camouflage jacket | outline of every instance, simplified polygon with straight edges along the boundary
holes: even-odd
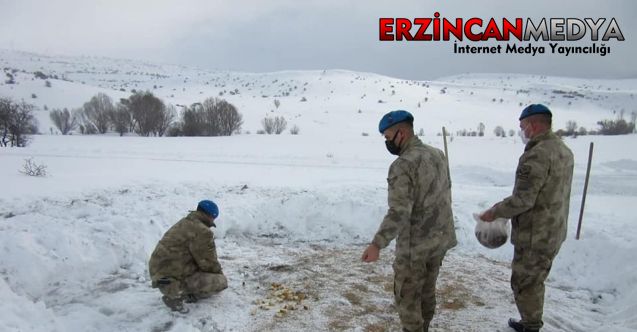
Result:
[[[202,212],[194,211],[171,227],[164,235],[157,245],[151,256],[149,263],[149,270],[152,280],[155,281],[162,277],[170,277],[181,280],[184,278],[197,272],[222,273],[221,267],[218,261],[213,235],[208,222]]]
[[[512,195],[495,205],[494,213],[496,217],[512,218],[512,228],[511,241],[515,246],[551,252],[557,252],[566,237],[570,198],[574,161],[572,152],[552,131],[539,135],[530,140],[525,147],[525,151],[519,159],[514,187]]]
[[[428,258],[442,254],[457,244],[453,220],[451,204],[451,188],[447,168],[447,161],[442,151],[422,143],[419,138],[413,136],[402,149],[400,155],[390,166],[388,177],[388,202],[389,208],[372,242],[380,248],[386,247],[396,237],[396,257],[394,265],[400,267],[422,268]]]

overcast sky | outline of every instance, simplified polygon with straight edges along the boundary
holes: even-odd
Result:
[[[137,59],[215,69],[257,72],[314,69],[343,69],[371,72],[406,79],[428,79],[470,72],[506,72],[601,78],[637,78],[637,1],[630,0],[530,1],[495,0],[467,1],[380,0],[376,1],[326,0],[155,0],[151,1],[113,0],[0,0],[0,48],[22,50],[48,54],[87,55]],[[436,11],[448,19],[477,17],[487,20],[491,18],[532,18],[536,24],[544,17],[569,18],[615,18],[626,38],[625,42],[610,41],[611,53],[603,57],[598,55],[573,55],[569,56],[545,54],[541,56],[511,55],[467,55],[453,54],[453,42],[382,42],[378,40],[380,17],[432,17]],[[520,45],[527,44],[514,40]]]

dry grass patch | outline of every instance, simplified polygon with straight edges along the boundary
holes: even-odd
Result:
[[[436,296],[440,302],[440,307],[444,309],[454,310],[458,310],[463,309],[467,307],[466,300],[470,297],[468,292],[465,287],[458,283],[455,282],[444,286],[439,288],[438,287]]]
[[[338,317],[336,318],[331,320],[328,324],[329,330],[332,331],[343,331],[347,330],[352,329],[352,326],[351,326],[345,321],[346,317]]]
[[[388,328],[384,325],[386,324],[376,323],[374,324],[370,324],[365,326],[364,329],[365,332],[384,332],[388,330]]]
[[[352,291],[348,291],[343,294],[343,295],[352,305],[356,305],[357,306],[361,304],[361,296]]]
[[[370,290],[369,289],[366,285],[362,284],[355,284],[351,287],[354,289],[360,292],[366,293]]]

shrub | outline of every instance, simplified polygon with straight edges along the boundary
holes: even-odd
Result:
[[[284,131],[287,126],[287,122],[284,118],[283,116],[277,116],[273,118],[269,118],[267,117],[263,119],[262,118],[262,122],[263,130],[268,134],[280,134]]]
[[[633,132],[635,128],[635,122],[629,123],[622,119],[617,120],[606,120],[598,121],[597,123],[600,127],[599,133],[603,135],[618,135],[629,134]]]
[[[38,164],[33,161],[33,158],[27,158],[26,160],[25,158],[25,162],[23,165],[23,169],[19,171],[19,172],[28,176],[41,177],[45,177],[47,173],[46,170],[47,166],[43,164]]]
[[[49,78],[48,76],[40,71],[36,71],[35,73],[34,71],[34,75],[36,78],[45,80]]]
[[[496,137],[505,137],[506,135],[506,133],[503,127],[499,126],[496,126],[494,130],[494,135],[495,133]]]
[[[587,132],[586,128],[582,127],[580,127],[577,133],[578,135],[582,136],[587,135]]]
[[[5,73],[7,77],[7,80],[4,82],[7,84],[13,84],[17,83],[15,81],[15,77],[10,73]]]

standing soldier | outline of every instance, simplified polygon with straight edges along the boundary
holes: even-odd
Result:
[[[399,156],[390,166],[388,178],[388,199],[389,209],[371,243],[363,252],[362,261],[373,262],[378,259],[380,249],[387,247],[390,242],[396,238],[396,256],[393,264],[394,276],[394,295],[403,331],[414,332],[428,331],[436,307],[435,290],[439,269],[446,252],[457,244],[455,234],[451,204],[451,191],[446,158],[441,151],[423,143],[413,133],[413,116],[407,111],[399,110],[387,113],[380,121],[379,130],[386,139],[386,147],[390,153]]]
[[[210,227],[216,227],[214,220],[220,215],[217,205],[208,199],[199,202],[196,211],[192,211],[167,231],[157,245],[150,258],[149,267],[153,288],[158,288],[163,295],[162,299],[165,304],[174,311],[185,313],[189,310],[183,306],[183,302],[195,302],[200,298],[206,297],[227,288],[227,280],[223,273],[217,257],[213,234]]]
[[[482,214],[481,219],[485,221],[492,221],[496,218],[511,218],[512,226],[511,242],[514,246],[511,283],[515,301],[521,317],[520,321],[509,319],[508,325],[518,332],[537,332],[543,325],[544,283],[550,271],[553,261],[566,237],[571,186],[574,163],[572,151],[551,131],[552,114],[546,106],[539,104],[532,104],[523,110],[520,117],[520,127],[528,141],[525,151],[519,159],[514,187],[512,195],[499,202]]]

